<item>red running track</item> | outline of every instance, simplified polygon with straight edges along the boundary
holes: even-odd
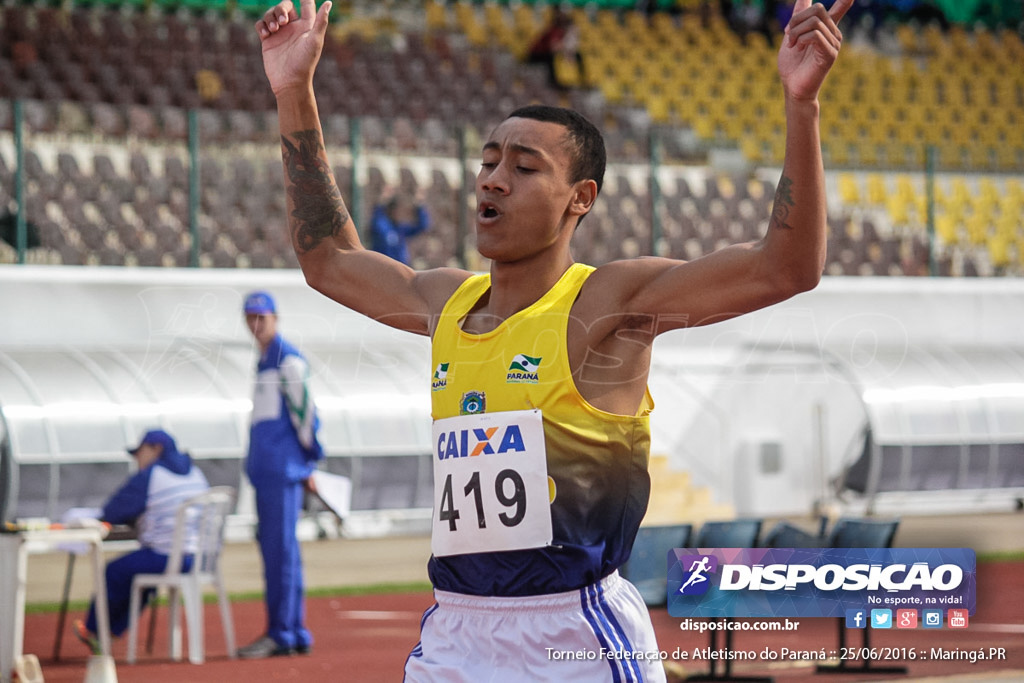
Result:
[[[380,682],[401,681],[405,657],[418,640],[419,617],[433,603],[429,593],[417,593],[309,599],[307,606],[308,622],[317,642],[311,655],[250,661],[228,660],[216,606],[207,604],[207,663],[199,666],[168,661],[165,609],[160,613],[153,655],[141,653],[137,665],[124,663],[126,638],[114,643],[119,683],[211,682],[224,683],[252,683],[256,681],[335,681]],[[816,674],[813,663],[798,660],[734,662],[732,675],[767,675],[779,683],[813,683],[871,681],[957,675],[982,678],[992,672],[1005,672],[1004,680],[1024,680],[1024,562],[995,562],[978,565],[977,611],[967,629],[872,631],[871,644],[879,650],[909,648],[930,653],[934,647],[958,654],[1005,647],[1005,658],[972,663],[968,660],[875,662],[879,665],[905,664],[909,674],[900,676],[872,674]],[[52,656],[57,614],[40,614],[26,617],[25,652],[38,654],[46,683],[83,682],[88,653],[66,627],[61,661],[54,662]],[[796,632],[736,632],[733,645],[738,650],[783,654],[783,647],[793,651],[835,650],[837,643],[836,619],[802,619]],[[661,609],[651,611],[661,650],[671,653],[678,648],[690,655],[709,646],[709,635],[680,631],[680,621]],[[261,634],[265,621],[261,602],[235,602],[233,610],[239,643],[243,645]],[[686,674],[707,673],[709,661],[705,659],[676,661]],[[859,634],[853,632],[847,645],[860,646]],[[1021,672],[1017,679],[1011,671]]]

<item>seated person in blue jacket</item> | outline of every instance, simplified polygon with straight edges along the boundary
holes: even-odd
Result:
[[[415,236],[428,230],[430,226],[430,218],[426,207],[422,190],[418,190],[415,196],[411,199],[399,195],[393,186],[385,186],[378,203],[375,207],[371,218],[372,240],[372,249],[409,266],[410,258],[407,242],[408,238]]]
[[[174,439],[164,430],[147,431],[138,446],[128,451],[137,461],[138,469],[103,506],[101,520],[111,524],[134,524],[141,548],[116,559],[107,565],[105,575],[111,635],[119,636],[128,628],[131,588],[134,576],[143,573],[161,573],[165,571],[174,536],[177,510],[181,503],[207,490],[209,485],[204,474],[192,461],[188,454],[179,451]],[[97,631],[95,600],[92,601],[86,620],[75,620],[74,627],[76,636],[92,649],[94,654],[101,654]],[[192,555],[185,555],[182,571],[188,571],[192,562]],[[150,589],[143,594],[142,606],[147,603],[154,591]],[[195,545],[195,539],[185,538],[185,549]]]

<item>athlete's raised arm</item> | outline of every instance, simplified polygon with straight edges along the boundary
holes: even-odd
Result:
[[[450,268],[419,272],[399,262],[364,248],[337,185],[327,157],[313,86],[313,75],[321,54],[332,2],[325,2],[317,11],[314,0],[302,0],[298,14],[290,0],[284,0],[266,12],[255,26],[261,41],[264,68],[277,102],[288,213],[288,226],[292,243],[307,282],[314,288],[343,305],[389,325],[420,334],[429,334],[431,317],[437,314],[450,294],[470,273]]]
[[[594,289],[615,310],[636,314],[655,321],[654,334],[682,327],[709,324],[770,305],[817,286],[824,269],[827,233],[825,183],[819,133],[819,91],[838,54],[843,39],[837,25],[854,0],[836,0],[830,10],[809,0],[798,0],[778,54],[778,71],[783,85],[787,126],[785,162],[776,192],[773,211],[765,236],[760,241],[727,247],[690,263],[656,258],[616,262],[599,269],[593,280]],[[618,298],[608,298],[613,291]]]

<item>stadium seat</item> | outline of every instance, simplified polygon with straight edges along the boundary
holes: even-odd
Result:
[[[754,518],[723,521],[707,521],[703,523],[697,535],[694,547],[700,549],[709,548],[757,548],[763,520]],[[717,659],[710,660],[708,673],[688,677],[688,680],[714,681],[743,681],[747,683],[770,683],[774,680],[770,677],[758,676],[738,676],[732,674],[732,659],[727,657],[723,661],[722,673],[718,672]],[[725,630],[723,649],[728,652],[732,652],[734,630]],[[709,646],[712,651],[719,651],[717,630],[709,630]]]
[[[132,145],[188,139],[187,108],[203,102],[211,111],[201,113],[203,143],[276,142],[277,128],[251,19],[255,6],[247,1],[239,6],[245,17],[198,13],[123,12],[108,3],[64,9],[32,4],[4,9],[0,42],[12,46],[21,41],[37,46],[34,65],[15,62],[13,53],[0,56],[0,97],[23,96],[30,147],[33,132],[64,133],[132,140]],[[854,44],[822,92],[822,141],[828,169],[862,165],[856,176],[863,189],[863,172],[922,168],[926,145],[937,147],[940,170],[961,172],[969,168],[1018,174],[1024,166],[1024,118],[1020,113],[1024,88],[1015,66],[1024,55],[1019,35],[977,27],[945,33],[929,27],[917,31],[896,27],[891,52]],[[781,90],[763,85],[775,82],[775,50],[758,36],[743,43],[717,15],[705,25],[660,12],[647,17],[628,10],[575,8],[588,75],[604,93],[584,92],[585,83],[566,97],[605,127],[612,160],[642,160],[650,125],[670,129],[664,149],[673,156],[711,145],[736,145],[753,165],[778,165],[783,159]],[[548,20],[551,6],[531,3],[483,5],[431,2],[422,9],[425,29],[386,42],[380,25],[329,33],[318,73],[318,90],[329,148],[348,145],[348,134],[327,122],[331,115],[378,115],[383,125],[368,124],[366,146],[454,157],[454,141],[435,126],[418,128],[421,121],[466,121],[484,129],[514,101],[560,101],[545,83],[542,70],[514,63],[525,38]],[[997,223],[1008,210],[986,213],[989,228],[971,227],[972,244],[948,243],[961,256],[977,251],[983,265],[993,256],[1013,273],[1019,250],[999,235],[1022,224]],[[891,214],[909,230],[924,233],[922,200],[900,197],[891,204]],[[0,100],[0,130],[12,126],[10,100]],[[498,75],[515,95],[504,99],[493,96]],[[627,123],[642,105],[649,119],[635,129]],[[52,196],[53,182],[44,178],[40,192],[44,204]],[[665,237],[680,252],[692,235]],[[697,135],[682,144],[676,132],[685,126]],[[77,194],[94,202],[96,188],[77,187]],[[739,225],[750,226],[750,217],[729,217],[725,225]],[[942,224],[966,225],[966,215],[957,214]],[[140,187],[136,188],[167,196],[168,186]],[[216,75],[221,95],[210,99],[214,90],[209,74]],[[126,201],[125,177],[119,181],[121,200]],[[415,122],[411,127],[395,118],[398,113]],[[470,38],[449,34],[464,28]],[[859,205],[876,219],[880,213]],[[218,208],[215,221],[227,215]]]
[[[672,548],[688,548],[693,528],[690,524],[656,526],[640,526],[629,559],[620,569],[620,573],[636,587],[647,605],[652,606],[663,606],[667,600],[666,584],[667,580],[668,553]]]
[[[827,539],[820,533],[811,533],[786,521],[780,521],[767,533],[762,543],[763,547],[772,548],[814,548],[827,546]]]
[[[828,548],[866,548],[870,549],[891,548],[899,525],[899,519],[872,519],[840,518],[833,525],[828,534]],[[833,674],[840,673],[900,675],[906,673],[906,667],[893,665],[875,666],[872,657],[865,657],[859,666],[851,665],[848,659],[842,657],[836,665],[819,664],[816,672]],[[836,651],[843,651],[846,647],[846,628],[845,617],[838,617],[837,621],[838,627],[838,641]],[[863,633],[863,643],[861,651],[870,651],[870,628],[864,628]]]

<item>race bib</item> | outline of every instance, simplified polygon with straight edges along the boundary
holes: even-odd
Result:
[[[552,533],[546,457],[541,410],[524,410],[459,416],[435,421],[433,425],[434,453],[434,491],[432,533],[432,551],[435,556],[539,548],[551,544]]]

